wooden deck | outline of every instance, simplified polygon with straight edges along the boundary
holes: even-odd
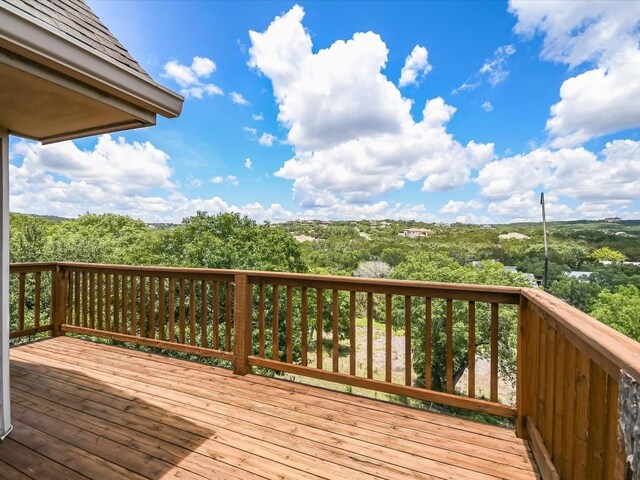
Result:
[[[304,385],[254,375],[238,376],[227,370],[131,350],[60,337],[12,348],[11,353],[11,378],[14,430],[0,446],[0,479],[146,479],[317,478],[350,479],[379,478],[515,479],[536,478],[537,473],[528,444],[507,430]]]

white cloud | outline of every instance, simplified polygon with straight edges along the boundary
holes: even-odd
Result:
[[[482,216],[478,216],[472,213],[466,213],[468,214],[458,216],[455,218],[455,222],[469,224],[487,224],[492,222],[489,217],[481,215]]]
[[[202,78],[206,78],[212,73],[216,71],[216,65],[211,59],[204,57],[195,56],[193,59],[191,69],[197,76]]]
[[[607,144],[598,155],[581,147],[552,150],[540,148],[526,154],[518,155],[494,161],[485,166],[479,173],[476,180],[480,187],[480,194],[488,198],[493,198],[497,201],[488,208],[489,213],[507,216],[520,212],[516,218],[531,218],[531,205],[526,206],[524,201],[534,202],[533,189],[544,189],[547,198],[565,198],[580,202],[576,210],[581,213],[594,211],[593,205],[597,203],[602,211],[612,211],[617,210],[637,199],[640,186],[640,142],[629,140],[616,140]],[[561,215],[567,216],[571,212],[566,206],[562,207],[556,206],[557,218]]]
[[[190,198],[177,190],[177,182],[173,181],[169,155],[150,143],[129,142],[103,134],[93,149],[81,150],[72,142],[43,146],[34,142],[22,140],[13,145],[11,150],[10,187],[12,211],[72,217],[88,212],[125,214],[149,222],[179,222],[185,217],[193,215],[200,209],[210,213],[235,212],[249,216],[258,222],[267,221],[277,222],[300,218],[346,219],[351,218],[385,218],[435,220],[423,205],[391,204],[385,202],[356,206],[344,202],[328,208],[317,208],[293,212],[276,203],[266,205],[255,202],[237,206],[217,196],[206,198]],[[234,175],[212,177],[211,182],[237,184],[238,180]],[[198,184],[198,179],[187,177],[187,184]]]
[[[246,106],[250,104],[250,102],[249,101],[245,99],[243,95],[237,92],[234,91],[229,94],[231,99],[234,104],[237,104],[242,106]]]
[[[311,38],[302,25],[303,9],[296,5],[288,13],[275,19],[264,33],[250,32],[251,43],[249,65],[270,78],[279,108],[278,119],[289,129],[288,140],[296,153],[274,175],[293,180],[294,199],[305,208],[328,208],[339,204],[361,205],[404,185],[406,181],[423,181],[423,190],[441,190],[459,187],[469,180],[472,169],[493,159],[493,144],[482,145],[471,141],[464,147],[446,131],[446,124],[456,110],[439,97],[426,102],[420,122],[414,121],[411,115],[411,100],[403,98],[399,90],[382,72],[386,65],[388,50],[381,37],[372,32],[355,34],[348,41],[338,40],[329,47],[313,54]]]
[[[468,90],[473,90],[479,87],[485,81],[489,82],[492,88],[506,80],[510,72],[507,67],[508,58],[516,52],[514,45],[509,44],[498,47],[491,58],[487,58],[478,71],[473,74],[461,85],[452,91],[453,95]]]
[[[247,133],[252,137],[255,137],[257,133],[257,129],[250,127],[245,126],[244,128],[243,126],[243,131]]]
[[[226,177],[220,176],[215,176],[211,177],[209,181],[214,184],[221,184],[226,182],[234,186],[238,186],[239,182],[236,176],[232,175],[227,175]]]
[[[203,181],[201,179],[194,177],[191,175],[190,174],[187,178],[187,181],[190,186],[196,187],[200,187],[203,185]]]
[[[245,168],[250,169],[252,168],[252,160],[250,158],[246,158],[244,164]]]
[[[264,132],[260,138],[258,139],[260,145],[265,146],[272,146],[274,141],[276,138],[274,135]]]
[[[423,78],[432,70],[432,66],[428,63],[428,52],[426,48],[417,44],[410,54],[406,57],[404,66],[401,71],[401,75],[398,83],[398,87],[402,87],[413,84],[417,84]]]
[[[491,102],[487,101],[486,101],[482,103],[481,107],[485,112],[489,112],[493,111],[494,107]]]
[[[541,221],[542,217],[540,201],[539,196],[532,190],[515,193],[506,199],[490,203],[487,209],[488,213],[501,220],[520,222],[525,221]],[[559,198],[555,195],[551,193],[545,192],[545,205],[546,215],[548,220],[564,220],[575,218],[575,213],[573,209],[567,205],[560,203]]]
[[[239,185],[239,182],[237,177],[233,175],[229,175],[226,177],[226,181],[232,185],[235,186]]]
[[[255,121],[260,121],[264,120],[264,117],[262,113],[258,113],[260,114],[252,114],[252,119]]]
[[[181,88],[180,93],[187,98],[192,98],[201,99],[205,96],[222,95],[223,91],[219,87],[212,83],[205,82],[204,79],[208,78],[216,69],[215,63],[209,58],[196,56],[193,59],[191,66],[184,65],[176,60],[170,60],[164,66],[164,72],[162,76],[173,79]]]
[[[510,11],[519,19],[514,29],[516,33],[530,37],[537,33],[545,36],[541,57],[545,60],[564,63],[573,68],[585,64],[594,67],[566,80],[560,88],[560,101],[552,106],[546,127],[556,147],[580,145],[591,139],[626,129],[640,126],[640,34],[638,27],[640,20],[640,2],[577,1],[569,2],[530,2],[511,0]]]
[[[476,200],[471,200],[466,202],[453,200],[449,200],[439,211],[441,213],[446,213],[444,214],[453,213],[458,213],[462,210],[478,209],[482,208],[482,204]]]

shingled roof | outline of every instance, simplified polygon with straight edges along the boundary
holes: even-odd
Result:
[[[48,143],[87,136],[155,125],[157,114],[172,119],[181,113],[184,98],[153,80],[82,0],[0,0],[0,86],[0,127],[14,135],[38,140]]]
[[[30,0],[26,2],[22,0],[0,0],[0,3],[7,3],[36,19],[56,29],[60,36],[72,38],[80,42],[89,50],[101,52],[117,62],[123,67],[134,71],[147,77],[151,78],[94,13],[87,4],[80,0]]]

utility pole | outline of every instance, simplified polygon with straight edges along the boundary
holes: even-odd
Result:
[[[545,207],[544,194],[542,191],[540,198],[540,203],[542,207],[542,218],[543,228],[544,250],[544,267],[543,286],[546,291],[548,288],[548,250],[547,231],[546,220]]]

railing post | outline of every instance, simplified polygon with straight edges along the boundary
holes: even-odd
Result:
[[[530,348],[530,326],[527,321],[528,301],[521,293],[518,312],[517,349],[516,384],[516,414],[515,429],[517,437],[522,438],[527,438],[526,427],[526,417],[530,415],[528,402],[529,390],[532,386],[527,384],[527,377],[529,377],[529,371],[533,366],[527,364],[528,352]]]
[[[60,265],[56,263],[55,268],[51,273],[52,285],[51,319],[52,325],[52,336],[62,336],[66,334],[60,329],[66,318],[67,285],[66,274]]]
[[[235,275],[234,322],[234,341],[233,370],[235,374],[241,375],[245,375],[251,371],[248,361],[248,357],[252,354],[252,304],[253,298],[252,285],[250,284],[246,275]]]

